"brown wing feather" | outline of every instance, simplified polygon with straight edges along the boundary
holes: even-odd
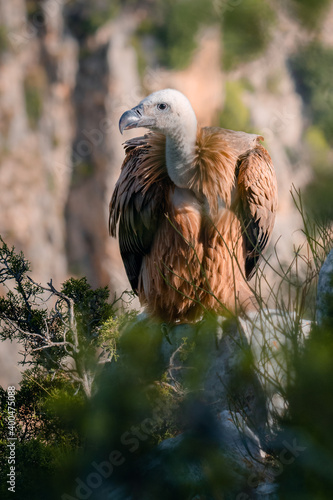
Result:
[[[165,210],[165,202],[170,185],[166,172],[165,163],[165,137],[159,134],[148,134],[125,142],[126,155],[122,167],[121,173],[116,185],[110,204],[109,228],[111,236],[116,236],[116,228],[119,220],[119,241],[120,251],[128,278],[134,291],[137,291],[139,276],[144,256],[149,253],[155,234]]]
[[[262,137],[254,134],[248,134],[244,132],[237,132],[226,129],[208,127],[198,128],[195,157],[193,163],[192,174],[192,178],[188,187],[198,194],[202,194],[208,202],[211,212],[216,214],[218,210],[219,199],[223,200],[224,204],[230,208],[235,180],[235,169],[238,157],[242,154],[256,146]]]
[[[277,205],[277,185],[276,178],[271,159],[269,155],[263,146],[257,145],[256,147],[240,156],[238,162],[238,210],[242,221],[245,240],[245,246],[247,252],[245,266],[246,278],[249,280],[253,276],[261,256],[262,252],[267,245],[269,241],[274,224]]]
[[[171,196],[167,217],[162,217],[160,226],[156,232],[150,254],[145,257],[140,275],[138,291],[141,304],[145,304],[150,313],[168,322],[173,322],[179,319],[190,321],[196,319],[202,311],[201,305],[196,303],[200,294],[199,289],[201,281],[201,264],[203,256],[203,244],[200,238],[201,228],[201,220],[200,205],[190,191],[175,188]]]

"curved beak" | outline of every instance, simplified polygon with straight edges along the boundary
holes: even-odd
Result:
[[[153,126],[154,120],[148,117],[145,117],[144,114],[143,105],[139,103],[139,105],[123,113],[120,119],[119,124],[119,129],[122,135],[124,130],[128,130],[133,128],[142,127],[148,127]]]

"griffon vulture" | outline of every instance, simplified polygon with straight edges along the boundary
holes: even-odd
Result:
[[[276,179],[270,156],[260,142],[261,136],[219,128],[198,128],[195,114],[188,99],[179,91],[166,89],[153,93],[121,116],[119,124],[120,131],[142,127],[151,131],[146,135],[125,141],[125,160],[111,200],[109,226],[111,235],[116,237],[116,228],[119,221],[119,245],[127,275],[133,289],[149,313],[167,322],[196,320],[207,310],[222,313],[245,305],[252,295],[247,282],[255,272],[261,255],[269,240],[274,223],[277,203],[277,190]]]

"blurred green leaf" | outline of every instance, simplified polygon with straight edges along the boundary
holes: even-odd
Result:
[[[316,29],[319,25],[328,9],[331,4],[331,0],[290,0],[291,5],[296,15],[304,26],[310,30]]]
[[[245,0],[238,2],[221,2],[223,8],[222,23],[223,49],[223,64],[226,69],[230,69],[241,63],[246,62],[259,56],[267,46],[271,36],[272,27],[275,20],[275,12],[268,2],[264,0]]]
[[[243,100],[244,85],[239,81],[227,81],[225,89],[226,94],[225,97],[225,102],[223,110],[219,116],[219,126],[229,129],[236,130],[243,130],[250,131],[250,113]]]
[[[333,68],[333,49],[324,47],[317,42],[312,42],[303,48],[290,59],[290,67],[295,79],[298,91],[301,95],[307,107],[307,112],[312,118],[315,125],[322,129],[329,144],[333,146],[333,115],[331,111],[333,107],[332,66]]]

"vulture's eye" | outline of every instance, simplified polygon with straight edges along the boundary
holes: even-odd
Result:
[[[157,103],[157,108],[162,111],[166,110],[168,108],[168,104],[164,103],[159,103],[158,105]]]

